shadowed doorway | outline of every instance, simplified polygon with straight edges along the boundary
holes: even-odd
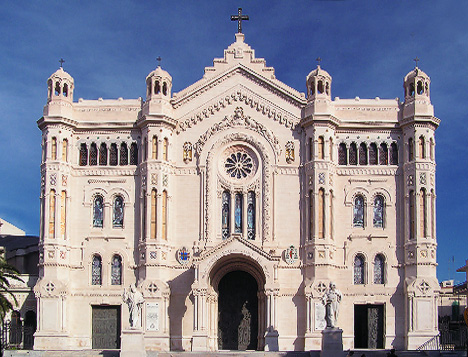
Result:
[[[218,287],[219,296],[218,299],[218,349],[223,350],[255,350],[257,346],[258,322],[258,299],[257,295],[258,289],[257,282],[250,274],[243,271],[233,271],[226,274],[220,281]]]

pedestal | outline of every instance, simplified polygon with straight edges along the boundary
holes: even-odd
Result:
[[[205,333],[195,332],[192,338],[192,351],[202,352],[204,351],[208,351],[208,337]]]
[[[127,330],[122,330],[121,341],[121,348],[120,357],[146,357],[145,345],[144,340],[144,334],[143,330],[139,329],[129,329]]]
[[[342,330],[338,328],[328,328],[322,331],[322,342],[321,357],[335,357],[339,356],[343,354]]]
[[[278,331],[274,330],[270,331],[267,331],[265,335],[265,351],[279,351],[279,346],[278,339],[279,335]]]

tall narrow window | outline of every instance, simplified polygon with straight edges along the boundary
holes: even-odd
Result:
[[[365,260],[363,254],[359,254],[355,256],[354,263],[354,284],[360,285],[365,283]]]
[[[62,191],[61,194],[61,224],[60,222],[61,228],[61,238],[64,239],[65,239],[66,229],[66,191]]]
[[[68,85],[65,83],[63,87],[63,93],[64,97],[68,97]]]
[[[248,200],[247,215],[247,238],[252,240],[255,239],[255,227],[256,217],[255,196],[255,192],[251,191],[247,193],[249,194],[248,195],[247,202]]]
[[[102,285],[102,261],[100,256],[98,255],[94,255],[92,261],[92,270],[91,274],[92,274],[91,280],[91,284],[94,285]]]
[[[352,165],[357,165],[357,148],[356,143],[351,143],[349,150],[349,164]]]
[[[64,139],[62,143],[62,160],[63,162],[67,162],[68,160],[68,140],[66,139]]]
[[[434,151],[435,151],[434,149],[435,147],[433,138],[431,138],[430,141],[430,159],[433,160],[434,160]]]
[[[333,140],[330,136],[329,143],[329,160],[332,161],[333,159]]]
[[[154,92],[155,94],[159,94],[161,90],[159,81],[156,81],[155,83],[155,87]]]
[[[435,211],[435,193],[433,189],[431,191],[431,236],[434,240],[436,237],[436,230]]]
[[[371,143],[369,146],[369,164],[372,165],[377,165],[378,163],[377,151],[377,147],[376,143]]]
[[[94,199],[93,206],[93,227],[103,227],[103,197],[100,195],[96,195]]]
[[[320,187],[318,194],[318,238],[324,238],[325,236],[325,231],[324,233],[325,227],[325,200],[324,189]]]
[[[80,158],[79,162],[80,166],[86,166],[88,162],[88,152],[87,145],[84,143],[82,143],[80,147]]]
[[[122,258],[118,255],[114,255],[112,259],[111,274],[111,285],[122,285]]]
[[[146,240],[147,238],[146,234],[147,230],[147,206],[147,199],[146,192],[147,191],[143,190],[142,201],[143,199],[142,210],[142,215],[141,213],[142,221],[142,240]]]
[[[224,191],[222,195],[222,218],[221,216],[222,223],[222,237],[223,239],[227,239],[230,235],[230,206],[231,196],[229,192],[228,191]]]
[[[419,145],[418,149],[419,153],[419,159],[424,159],[426,157],[425,150],[425,140],[423,136],[420,136],[419,139]]]
[[[49,206],[49,238],[55,238],[55,231],[56,211],[56,191],[52,189],[51,191],[50,189]]]
[[[375,257],[374,262],[374,284],[384,284],[385,282],[385,259],[383,255],[378,253]]]
[[[123,227],[124,215],[124,208],[123,199],[121,196],[117,196],[114,200],[113,211],[113,227],[116,228],[121,228]]]
[[[314,151],[313,147],[314,143],[313,138],[309,138],[309,161],[313,160],[313,149]]]
[[[167,191],[164,190],[163,192],[162,199],[162,238],[165,240],[167,240],[167,235],[168,207],[167,208],[168,202]]]
[[[130,165],[137,165],[138,163],[138,148],[136,143],[132,143],[131,145],[130,152]]]
[[[121,166],[125,165],[128,165],[128,151],[127,144],[125,143],[121,143],[120,150],[120,164]]]
[[[385,204],[383,195],[378,195],[374,197],[373,218],[373,226],[377,228],[384,228],[385,205]]]
[[[90,147],[89,164],[89,165],[93,166],[97,165],[98,161],[97,145],[94,143],[92,143]]]
[[[51,147],[51,159],[53,160],[57,160],[57,141],[56,137],[54,137],[52,138]]]
[[[166,138],[164,138],[163,143],[163,151],[162,156],[163,154],[163,159],[164,161],[168,161],[168,139]]]
[[[329,236],[332,240],[333,238],[333,192],[334,191],[330,190],[329,201]]]
[[[158,141],[157,136],[153,136],[152,141],[152,159],[154,160],[158,159]]]
[[[340,143],[339,147],[338,148],[338,164],[341,165],[347,165],[347,148],[345,143]]]
[[[362,195],[356,195],[354,199],[353,214],[353,226],[355,227],[359,227],[364,228],[364,199]]]
[[[235,212],[234,210],[235,218],[235,224],[234,229],[235,227],[235,233],[242,233],[243,217],[242,218],[243,210],[243,198],[242,194],[238,193],[235,196]]]
[[[414,239],[415,237],[415,197],[414,192],[412,189],[409,194],[409,222],[410,236],[409,234],[410,239]]]
[[[311,189],[309,192],[309,239],[312,240],[314,236],[314,218],[315,216],[314,211],[314,207],[313,192]]]
[[[118,163],[118,152],[117,145],[116,143],[112,143],[110,147],[110,153],[109,164],[113,166],[116,166]]]
[[[319,136],[318,138],[317,147],[317,158],[320,159],[324,159],[324,138],[323,136]]]
[[[390,158],[390,164],[393,165],[398,165],[398,147],[396,143],[392,143],[391,145]]]
[[[101,143],[99,153],[99,165],[103,166],[107,165],[107,146],[105,143]]]
[[[388,148],[386,143],[382,143],[379,148],[379,164],[382,165],[388,165]]]
[[[367,165],[368,161],[367,156],[367,146],[365,143],[361,143],[359,147],[359,165]]]
[[[152,239],[156,239],[157,233],[157,192],[154,188],[151,192],[151,219],[150,236]]]
[[[61,92],[60,83],[58,82],[56,82],[55,89],[55,96],[59,96]]]
[[[410,161],[410,162],[414,160],[414,147],[413,140],[414,139],[410,138],[408,140],[408,161]]]
[[[419,217],[420,223],[420,236],[423,237],[427,237],[427,209],[426,196],[426,192],[424,188],[423,187],[420,191],[420,213]]]

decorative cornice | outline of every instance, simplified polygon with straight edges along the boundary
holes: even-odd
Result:
[[[336,174],[340,176],[365,175],[375,175],[390,176],[394,176],[398,173],[398,168],[369,168],[359,167],[353,168],[349,167],[343,168],[337,167],[336,172]]]

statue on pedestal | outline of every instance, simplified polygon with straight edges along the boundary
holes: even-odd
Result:
[[[325,306],[325,317],[327,325],[327,328],[334,328],[337,321],[339,310],[339,305],[342,299],[342,295],[340,291],[336,289],[336,285],[332,282],[330,282],[329,287],[325,292],[322,298],[322,302]]]
[[[142,293],[138,291],[135,284],[130,284],[130,291],[127,291],[127,289],[124,289],[123,298],[124,302],[127,303],[129,309],[130,317],[129,319],[131,328],[137,329],[141,328],[141,314],[142,304],[144,303],[144,299]]]

